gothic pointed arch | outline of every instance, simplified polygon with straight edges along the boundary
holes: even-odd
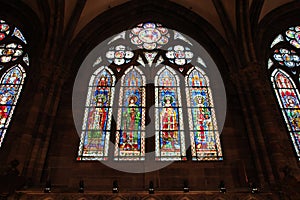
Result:
[[[26,75],[26,69],[29,65],[29,58],[27,52],[27,42],[21,31],[15,26],[3,20],[0,20],[0,76],[1,74],[0,83],[0,148],[2,144],[5,136],[7,134],[10,123],[13,117],[14,111],[17,105],[18,100],[21,93],[24,82]]]
[[[202,138],[202,143],[193,149],[193,160],[199,161],[204,160],[222,160],[222,155],[219,137],[219,130],[216,124],[215,109],[208,79],[204,72],[214,74],[214,82],[222,84],[218,71],[212,60],[204,49],[191,38],[175,30],[169,29],[158,23],[144,22],[129,30],[121,32],[107,39],[96,47],[82,65],[78,77],[82,77],[85,72],[103,65],[106,66],[105,70],[114,75],[116,92],[114,103],[108,110],[112,110],[111,127],[107,129],[111,137],[104,140],[114,144],[106,147],[113,157],[107,159],[118,161],[141,161],[145,160],[170,161],[182,161],[187,160],[186,152],[189,147],[189,135],[197,129],[189,126],[188,117],[184,120],[184,116],[197,110],[192,106],[188,107],[187,103],[192,104],[190,96],[201,95],[205,100],[206,107],[198,108],[203,113],[206,129],[196,131],[198,135],[206,136],[191,139],[195,142]],[[82,130],[79,157],[84,151],[84,144],[94,144],[95,153],[99,150],[96,146],[105,139],[96,140],[96,132],[91,131],[95,134],[86,134],[89,129],[86,124],[90,121],[99,121],[93,114],[98,113],[91,110],[91,115],[87,110],[84,118],[84,122]],[[94,155],[89,157],[84,155],[81,160],[92,160]],[[197,76],[205,80],[203,85],[199,85],[200,80],[196,80]],[[95,92],[88,92],[88,98]],[[189,79],[194,79],[194,86]],[[191,63],[197,63],[198,68]],[[89,124],[95,127],[94,123]],[[148,147],[146,153],[146,143]],[[188,97],[187,93],[191,93]]]
[[[187,102],[189,122],[190,134],[192,157],[193,160],[222,160],[222,154],[220,141],[220,137],[218,129],[215,111],[209,80],[204,71],[197,67],[194,67],[190,69],[185,78],[186,86]]]
[[[270,46],[271,51],[270,56],[268,60],[268,68],[270,73],[272,85],[277,98],[278,103],[288,131],[296,153],[298,160],[300,160],[300,119],[299,86],[300,85],[299,80],[300,52],[300,26],[292,26],[276,36],[272,42]]]
[[[178,76],[174,70],[168,66],[163,66],[157,73],[155,80],[155,115],[156,121],[155,128],[155,132],[156,160],[185,160],[186,158],[185,148],[184,129],[182,114],[182,107],[180,85],[180,81]]]
[[[119,103],[117,123],[116,139],[115,150],[115,160],[144,160],[145,152],[145,102],[146,90],[145,92],[146,79],[143,73],[137,66],[132,66],[127,69],[121,79],[121,84],[119,96]]]
[[[90,79],[87,96],[85,108],[84,117],[82,125],[82,130],[79,148],[78,156],[78,160],[92,159],[93,160],[106,160],[108,156],[109,141],[111,130],[110,132],[112,113],[112,108],[114,96],[115,87],[115,83],[116,79],[112,71],[108,67],[104,66],[97,69]]]

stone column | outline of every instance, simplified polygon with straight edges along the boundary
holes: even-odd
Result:
[[[261,187],[265,187],[267,182],[273,184],[275,180],[273,170],[271,164],[271,159],[274,152],[269,152],[266,145],[266,136],[272,134],[277,129],[269,130],[264,125],[266,122],[267,124],[265,114],[266,116],[270,108],[268,105],[264,96],[264,92],[266,85],[267,80],[259,69],[261,67],[254,63],[249,63],[244,69],[240,70],[237,74],[233,75],[234,80],[243,110],[242,111],[243,113],[250,145],[253,155],[253,159],[257,172],[257,176],[261,185]]]
[[[63,84],[66,74],[62,67],[55,63],[46,61],[41,61],[40,65],[42,69],[40,78],[38,82],[37,92],[33,94],[32,101],[34,102],[29,110],[28,117],[25,123],[25,130],[28,130],[28,134],[22,134],[19,144],[19,147],[16,153],[25,156],[21,159],[24,164],[22,174],[27,177],[32,177],[35,179],[33,181],[37,183],[39,182],[42,175],[43,168],[47,158],[47,153],[52,132],[53,125],[55,121],[56,114]],[[26,154],[23,152],[27,152]]]
[[[291,166],[292,169],[294,164],[289,158],[294,156],[291,146],[285,145],[283,144],[291,144],[289,135],[286,130],[283,117],[278,105],[278,103],[273,90],[269,75],[267,75],[266,70],[261,70],[266,68],[255,63],[252,63],[245,69],[249,82],[252,82],[252,93],[254,94],[253,98],[255,102],[255,108],[260,121],[258,121],[260,126],[260,130],[259,141],[262,148],[266,149],[267,153],[264,160],[266,167],[269,173],[270,167],[273,171],[274,178],[280,179],[284,177],[284,172],[283,170],[286,165]],[[273,182],[270,180],[271,184]]]

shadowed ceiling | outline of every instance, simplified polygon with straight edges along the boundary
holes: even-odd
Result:
[[[242,0],[190,0],[169,0],[172,2],[180,5],[188,9],[202,17],[224,36],[226,27],[230,27],[236,32],[237,18],[237,12],[242,5],[248,7],[250,16],[256,15],[258,22],[269,13],[279,7],[294,1],[296,0]],[[75,25],[73,21],[73,30],[71,38],[75,38],[78,33],[90,22],[102,13],[122,4],[130,1],[128,0],[62,0],[58,1],[50,0],[44,0],[43,4],[47,4],[47,6],[40,6],[40,0],[23,0],[41,19],[45,18],[45,7],[48,7],[49,11],[59,7],[61,13],[59,13],[63,23],[63,30],[65,31],[70,23],[74,20],[74,16],[78,16]],[[77,9],[80,4],[81,8]]]

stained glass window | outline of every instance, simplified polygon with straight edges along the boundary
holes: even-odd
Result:
[[[145,77],[140,69],[132,66],[126,71],[121,80],[121,86],[119,98],[119,106],[118,115],[116,136],[115,155],[115,160],[144,160],[145,152],[145,94],[146,96],[145,87],[146,81]]]
[[[3,141],[13,115],[19,97],[23,86],[26,75],[24,67],[29,66],[29,60],[28,55],[26,52],[26,45],[27,43],[23,35],[19,29],[13,25],[8,23],[4,20],[0,20],[0,42],[1,40],[0,49],[0,72],[1,76],[0,83],[0,146],[2,145]]]
[[[282,112],[293,142],[294,143],[297,155],[300,157],[300,114],[299,93],[297,89],[296,88],[295,84],[291,79],[288,74],[281,70],[276,69],[272,74],[271,81],[272,79],[273,86],[275,90]]]
[[[300,25],[295,27],[291,27],[277,36],[272,43],[271,48],[271,52],[270,56],[268,60],[268,68],[270,72],[271,76],[271,80],[279,105],[282,111],[283,116],[297,155],[297,156],[300,161],[300,123],[299,88],[299,82],[300,50]]]
[[[179,85],[179,78],[176,73],[171,67],[166,66],[159,70],[155,80],[155,105],[156,109],[155,110],[156,122],[155,126],[156,132],[155,136],[156,142],[156,160],[186,160],[184,130],[182,115],[181,95]]]
[[[186,89],[188,109],[189,121],[191,143],[192,159],[195,160],[222,160],[222,155],[219,134],[215,115],[215,111],[208,77],[205,74],[199,67],[194,67],[189,70],[185,80],[186,82]]]
[[[181,161],[186,160],[186,153],[188,145],[185,139],[190,137],[192,145],[191,149],[193,160],[222,160],[222,155],[218,128],[215,113],[215,109],[208,79],[202,69],[212,69],[211,62],[197,54],[196,43],[190,38],[174,30],[167,29],[160,24],[148,22],[139,24],[130,30],[119,33],[106,40],[104,45],[100,45],[93,57],[94,63],[87,67],[97,67],[105,63],[107,67],[102,67],[93,74],[90,83],[83,121],[78,160],[111,159],[115,161],[141,161],[150,159],[146,150],[146,142],[150,150],[155,148],[155,161]],[[104,75],[107,85],[108,86],[97,86]],[[149,144],[154,138],[145,138],[155,133],[153,144]],[[184,114],[190,122],[182,120]],[[114,145],[108,145],[110,141],[114,141]],[[117,92],[114,101],[114,88]],[[193,63],[197,63],[198,67],[194,67]],[[150,110],[154,105],[154,113]],[[108,159],[108,154],[114,156]],[[96,103],[100,100],[101,105]],[[98,91],[98,87],[102,89]]]
[[[82,128],[81,141],[80,143],[78,160],[106,160],[108,157],[109,140],[110,136],[110,130],[112,118],[112,108],[114,96],[115,78],[112,71],[107,67],[100,67],[92,76],[90,80],[89,85],[84,116],[84,122]]]

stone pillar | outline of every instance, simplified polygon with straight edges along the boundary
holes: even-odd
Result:
[[[270,108],[267,103],[264,96],[264,92],[266,85],[267,79],[263,76],[259,66],[253,63],[249,63],[246,67],[233,76],[234,81],[238,92],[243,110],[244,119],[246,126],[251,149],[253,154],[253,159],[257,172],[257,176],[261,185],[261,187],[265,187],[267,182],[273,184],[275,180],[273,170],[271,164],[271,160],[273,152],[269,152],[266,145],[266,136],[274,133],[276,129],[270,130],[264,127],[267,118],[265,116]]]
[[[254,137],[254,130],[252,125],[251,124],[251,119],[249,115],[249,109],[247,106],[247,99],[245,90],[243,85],[243,81],[239,74],[232,75],[233,83],[234,81],[237,89],[237,92],[240,98],[240,102],[242,107],[243,107],[242,112],[243,112],[245,127],[246,125],[246,130],[248,137],[253,158],[255,168],[256,168],[257,177],[259,182],[261,183],[265,183],[264,181],[264,177],[262,168],[261,163],[258,157],[259,152],[258,151]]]
[[[280,179],[284,178],[284,169],[286,165],[292,168],[298,168],[296,163],[292,161],[296,160],[290,158],[295,156],[291,145],[289,133],[287,133],[283,117],[281,112],[279,108],[278,102],[274,94],[271,81],[269,75],[267,75],[266,70],[261,70],[266,68],[255,63],[251,63],[245,70],[249,82],[252,81],[252,93],[256,95],[254,95],[255,105],[257,116],[260,120],[260,124],[262,132],[261,141],[263,146],[268,152],[268,160],[263,161],[269,161],[272,168],[275,178]]]
[[[18,155],[23,155],[21,162],[23,163],[23,167],[22,175],[28,177],[34,177],[33,182],[38,183],[42,175],[43,168],[47,158],[47,152],[48,150],[53,127],[63,84],[66,74],[62,67],[53,62],[41,61],[40,65],[41,67],[41,75],[38,84],[37,91],[33,94],[32,101],[34,102],[29,110],[28,117],[25,122],[25,129],[29,133],[22,134],[18,146],[20,147],[14,153]]]

